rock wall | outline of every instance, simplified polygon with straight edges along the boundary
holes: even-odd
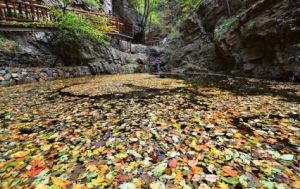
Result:
[[[182,23],[179,29],[180,35],[174,39],[170,39],[166,47],[165,53],[162,59],[166,64],[174,67],[173,70],[184,72],[207,70],[218,71],[233,74],[276,79],[285,80],[300,81],[300,1],[286,0],[232,0],[228,1],[222,0],[203,0],[199,9],[196,15],[192,15],[188,20]]]
[[[90,75],[92,74],[90,68],[87,66],[77,66],[75,67],[58,67],[52,68],[44,67],[46,68],[40,67],[28,67],[24,68],[14,67],[0,67],[0,86],[8,86],[18,84],[22,84],[36,82],[42,82],[55,79],[71,77],[74,77]]]
[[[189,18],[179,27],[180,35],[172,39],[168,39],[165,45],[165,50],[161,57],[162,63],[166,70],[172,70],[176,72],[193,72],[206,71],[214,66],[216,61],[215,46],[209,37],[203,26],[202,20],[195,15]]]
[[[236,20],[233,27],[216,41],[217,48],[219,56],[225,60],[224,62],[229,68],[235,72],[253,76],[280,79],[300,80],[300,1],[278,0],[260,0],[258,1],[253,1],[252,6],[242,11],[240,15],[236,16]]]
[[[38,81],[43,81],[66,77],[74,77],[86,75],[125,73],[131,73],[148,72],[150,68],[147,55],[145,53],[146,46],[132,44],[131,51],[130,47],[125,45],[123,46],[117,44],[126,44],[127,42],[123,41],[119,41],[119,43],[109,47],[97,44],[66,43],[67,42],[51,45],[50,39],[51,33],[33,33],[29,34],[19,33],[5,33],[6,37],[17,42],[21,48],[21,52],[16,52],[0,51],[0,85],[9,85],[26,83]]]

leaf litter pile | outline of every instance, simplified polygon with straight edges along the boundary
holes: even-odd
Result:
[[[52,189],[67,188],[116,188],[125,189],[144,188],[159,189],[172,188],[195,189],[218,188],[224,189],[233,188],[264,188],[269,189],[300,188],[300,166],[299,162],[300,142],[300,86],[297,84],[238,78],[196,77],[187,76],[185,80],[166,78],[159,78],[146,74],[89,77],[53,81],[40,84],[28,84],[0,89],[0,188],[48,188]]]

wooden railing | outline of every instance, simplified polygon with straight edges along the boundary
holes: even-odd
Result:
[[[52,17],[47,8],[43,6],[37,4],[33,1],[27,1],[7,0],[0,0],[0,16],[1,22],[8,22],[8,23],[12,21],[19,22],[35,22],[43,20],[52,20]]]
[[[71,11],[76,13],[77,15],[82,16],[91,16],[98,17],[107,18],[108,22],[108,24],[112,29],[111,33],[110,34],[114,35],[118,35],[131,36],[131,38],[134,34],[134,32],[133,25],[120,18],[109,15],[103,13],[97,12],[86,11],[78,9],[68,9],[68,11]]]
[[[0,0],[0,26],[17,26],[21,27],[23,25],[19,23],[37,23],[43,21],[55,21],[54,17],[52,16],[47,7],[41,5],[32,0],[27,0],[23,1],[19,0]],[[90,21],[97,25],[97,19],[93,20],[93,16],[95,17],[108,18],[108,24],[111,28],[111,32],[109,34],[113,36],[118,36],[131,39],[134,32],[132,24],[130,24],[119,18],[108,15],[102,13],[87,11],[76,9],[67,9],[67,11],[71,11],[75,13],[80,16],[89,17]]]

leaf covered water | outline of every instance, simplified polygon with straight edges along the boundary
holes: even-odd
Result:
[[[38,84],[24,85],[0,89],[0,188],[27,187],[46,188],[195,188],[232,188],[236,187],[253,188],[284,188],[299,187],[299,166],[300,136],[299,121],[300,109],[299,98],[300,88],[298,84],[272,82],[250,79],[214,78],[193,78],[189,77],[184,80],[172,78],[158,78],[145,74],[135,74],[131,75],[103,76],[61,80]]]

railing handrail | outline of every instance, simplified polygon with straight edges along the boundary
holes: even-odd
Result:
[[[34,22],[42,20],[46,20],[53,21],[54,17],[49,13],[49,9],[45,6],[38,4],[34,0],[30,1],[5,0],[4,0],[0,0],[0,24],[5,22],[5,25],[9,25],[11,21],[15,21],[20,23],[23,22]],[[108,22],[114,29],[111,34],[121,34],[130,38],[132,38],[133,34],[133,25],[120,18],[109,15],[103,13],[88,11],[72,8],[68,8],[67,11],[71,11],[80,16],[90,16],[103,17],[108,19]]]

